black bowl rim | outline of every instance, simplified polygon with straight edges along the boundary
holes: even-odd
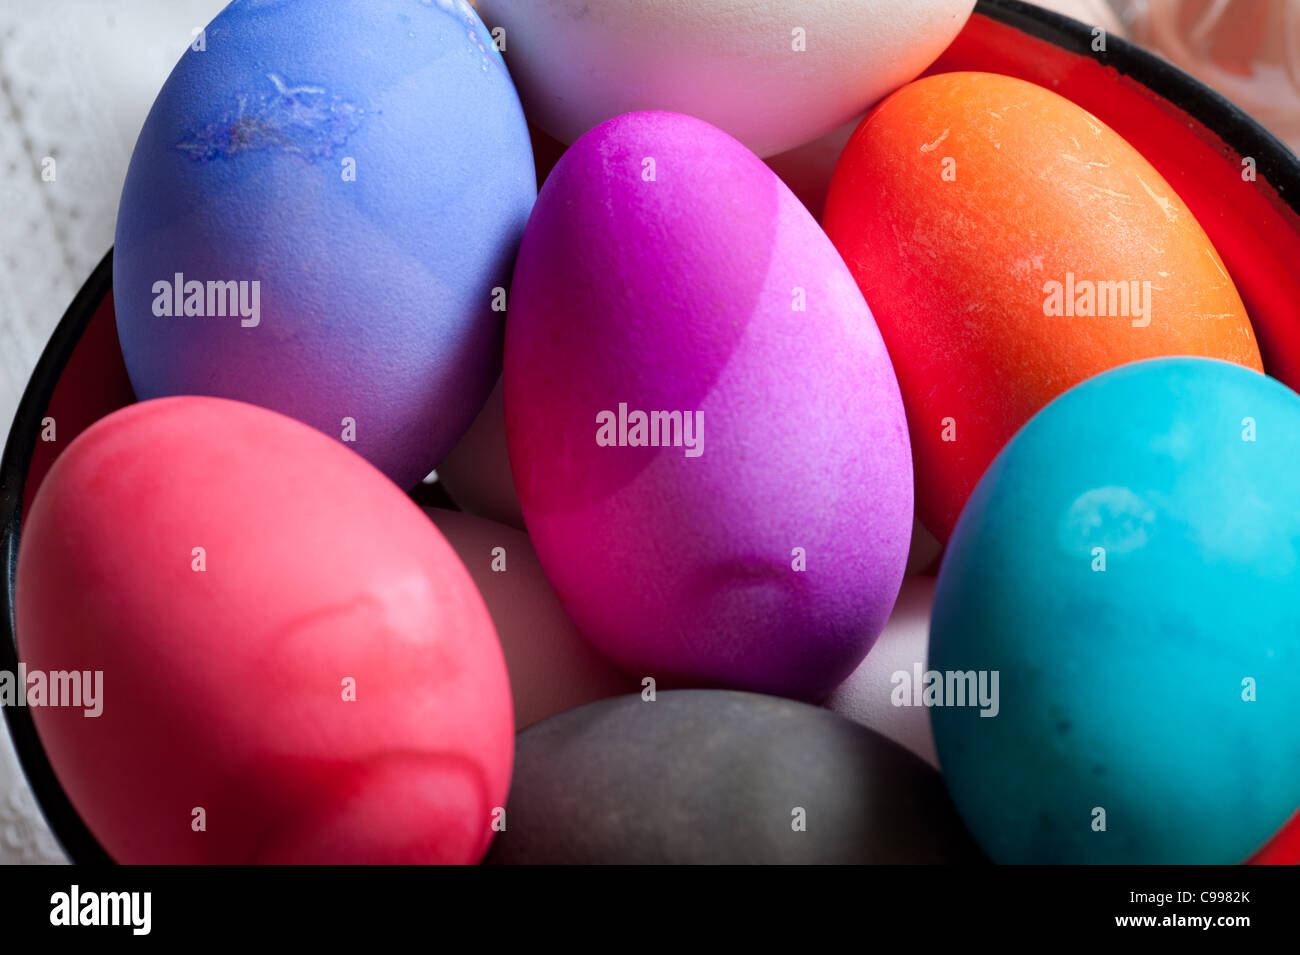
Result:
[[[21,399],[0,462],[0,612],[8,633],[0,643],[0,670],[17,673],[16,584],[23,497],[30,462],[45,413],[57,383],[92,316],[110,292],[112,284],[112,252],[111,248],[73,299],[55,329],[36,366]],[[30,709],[24,706],[4,706],[4,713],[22,769],[48,824],[67,855],[78,864],[113,864],[111,859],[86,827],[59,783],[40,743]]]
[[[1300,160],[1275,136],[1231,101],[1165,60],[1117,36],[1108,35],[1105,51],[1092,51],[1094,27],[1019,0],[978,0],[973,12],[1129,76],[1200,123],[1241,156],[1254,157],[1258,173],[1293,211],[1300,215]],[[111,248],[69,305],[39,359],[21,399],[0,462],[0,614],[8,633],[0,641],[0,669],[16,673],[18,661],[15,611],[17,566],[24,488],[41,421],[59,379],[91,318],[112,287],[112,252]],[[71,860],[79,864],[114,864],[82,821],[62,789],[45,754],[27,707],[2,706],[22,769],[51,830]]]

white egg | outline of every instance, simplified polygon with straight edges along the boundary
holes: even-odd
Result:
[[[924,674],[926,667],[930,616],[936,580],[932,577],[909,576],[904,579],[896,605],[882,633],[862,663],[825,703],[827,708],[895,740],[937,768],[938,761],[928,708],[921,705],[894,705],[895,690],[904,681],[894,675],[902,673],[913,684],[917,670]]]
[[[641,692],[640,678],[622,673],[597,654],[578,633],[543,574],[527,535],[519,530],[459,512],[428,508],[424,509],[468,569],[488,609],[502,646],[511,685],[517,731],[554,714],[606,697]]]
[[[606,119],[635,110],[666,110],[691,114],[722,128],[762,157],[778,153],[817,138],[845,123],[928,67],[957,35],[973,10],[974,0],[802,0],[798,4],[783,0],[698,0],[659,4],[640,0],[476,0],[477,11],[496,35],[531,121],[567,144]]]

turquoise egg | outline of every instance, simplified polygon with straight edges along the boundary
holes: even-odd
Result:
[[[1173,358],[1130,364],[1089,379],[1056,399],[1023,427],[982,477],[954,532],[938,578],[926,678],[938,754],[950,792],[971,833],[994,860],[1007,863],[1232,864],[1247,860],[1300,808],[1300,397],[1277,381],[1236,365],[1207,359]]]

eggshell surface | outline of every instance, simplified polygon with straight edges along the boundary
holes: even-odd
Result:
[[[977,863],[985,861],[957,819],[937,773],[900,746],[870,730],[821,709],[783,699],[728,691],[686,690],[659,693],[653,703],[635,695],[597,702],[545,720],[519,735],[516,770],[507,811],[508,822],[485,861],[497,864],[636,864]]]
[[[136,393],[143,399],[178,394],[203,394],[243,400],[290,415],[348,444],[405,489],[413,486],[432,469],[474,419],[498,376],[504,314],[492,306],[503,290],[536,190],[528,130],[511,81],[486,29],[462,0],[434,5],[394,0],[339,0],[270,4],[247,1],[230,4],[205,30],[203,51],[188,50],[159,94],[134,151],[118,215],[113,288],[123,353]]]
[[[506,669],[488,612],[457,555],[416,506],[361,458],[301,423],[263,409],[222,399],[183,397],[133,404],[87,429],[55,462],[25,519],[16,580],[19,653],[29,670],[101,672],[100,714],[87,717],[84,708],[44,706],[32,710],[42,745],[73,806],[104,849],[119,863],[473,863],[491,839],[491,813],[507,796],[514,724]]]
[[[999,673],[1000,709],[994,719],[969,706],[933,707],[931,717],[944,778],[970,831],[994,860],[1006,863],[1237,864],[1254,855],[1300,808],[1300,523],[1300,397],[1274,380],[1231,363],[1177,357],[1130,364],[1090,379],[1053,401],[1018,433],[982,478],[953,534],[939,576],[932,620],[929,667],[945,673]]]
[[[916,465],[918,518],[943,543],[980,475],[1017,428],[1055,396],[1086,378],[1131,360],[1181,354],[1220,358],[1262,370],[1256,338],[1235,287],[1206,235],[1174,191],[1132,147],[1090,114],[1049,90],[1015,78],[982,73],[945,73],[911,83],[874,109],[847,144],[832,180],[824,217],[825,228],[864,291],[895,364],[908,416]]]
[[[502,646],[510,677],[516,729],[524,728],[555,714],[598,699],[641,690],[640,681],[615,669],[583,639],[565,613],[544,576],[526,534],[514,528],[455,511],[431,508],[424,510],[463,561],[486,604]]]
[[[505,433],[522,512],[543,569],[582,634],[627,672],[811,698],[825,694],[853,670],[883,626],[901,582],[911,532],[912,482],[906,430],[892,369],[868,309],[844,265],[799,201],[750,151],[701,120],[670,113],[634,113],[610,121],[573,144],[551,173],[526,231],[513,278],[504,368]]]
[[[690,3],[658,4],[635,0],[551,0],[478,0],[476,6],[488,26],[504,30],[505,54],[532,121],[566,144],[611,117],[638,110],[669,110],[694,115],[724,129],[762,157],[811,141],[863,112],[871,104],[921,73],[953,41],[973,10],[973,0],[875,0],[871,3],[845,3],[840,0],[804,0],[795,6],[781,0],[694,0]]]

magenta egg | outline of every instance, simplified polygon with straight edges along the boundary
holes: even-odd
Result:
[[[618,116],[584,135],[566,152],[546,182],[525,232],[513,279],[507,322],[504,386],[507,442],[523,515],[544,570],[574,622],[595,647],[629,672],[808,698],[822,697],[854,669],[882,629],[900,587],[912,523],[912,472],[906,425],[895,375],[867,304],[839,255],[801,203],[757,157],[728,135],[701,120],[665,111]]]

